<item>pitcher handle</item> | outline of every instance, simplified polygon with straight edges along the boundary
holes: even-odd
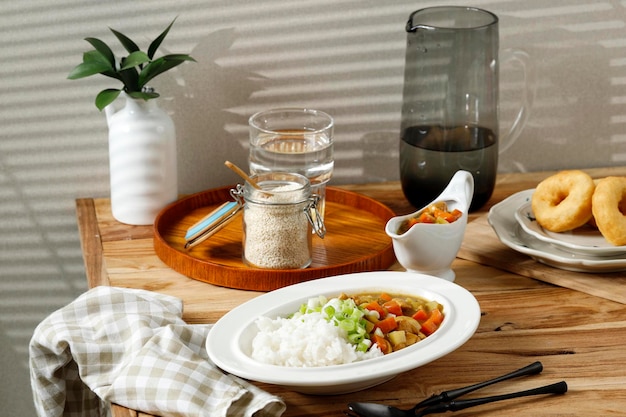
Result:
[[[504,49],[501,53],[500,65],[510,62],[518,63],[522,68],[524,84],[521,107],[516,117],[507,133],[501,136],[499,153],[503,153],[513,145],[518,138],[528,118],[535,99],[536,92],[535,71],[532,60],[529,54],[522,49]]]

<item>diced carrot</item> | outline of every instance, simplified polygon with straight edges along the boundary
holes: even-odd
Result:
[[[442,218],[448,222],[448,223],[452,223],[460,218],[462,214],[462,212],[457,209],[455,209],[451,212],[441,211],[437,216]]]
[[[428,336],[435,332],[443,321],[443,315],[439,309],[434,309],[431,313],[428,319],[422,323],[421,331]]]
[[[383,304],[383,308],[385,308],[388,312],[397,316],[399,316],[403,314],[402,309],[400,305],[397,301],[393,300],[389,300]]]
[[[394,316],[390,316],[382,320],[377,323],[376,323],[375,327],[379,328],[384,334],[386,334],[396,329],[397,327],[397,323]]]
[[[435,332],[438,328],[438,325],[434,324],[432,321],[426,320],[426,321],[422,323],[421,332],[428,336]]]
[[[376,334],[375,333],[372,337],[373,342],[378,346],[383,353],[387,354],[392,352],[392,349],[390,343],[382,336],[380,336]]]
[[[426,212],[423,212],[417,219],[419,223],[433,223],[435,222],[435,218],[430,214]]]
[[[423,309],[421,308],[415,312],[412,316],[412,318],[420,322],[425,321],[428,317],[428,313]]]
[[[387,302],[392,300],[392,296],[385,292],[382,292],[380,296],[381,299]]]
[[[379,313],[380,319],[384,318],[386,314],[384,310],[380,305],[379,303],[375,301],[371,301],[364,306],[365,309],[372,311],[376,311]]]
[[[432,320],[435,324],[440,325],[443,321],[444,317],[442,311],[437,308],[436,308],[432,310],[430,315],[429,320]]]

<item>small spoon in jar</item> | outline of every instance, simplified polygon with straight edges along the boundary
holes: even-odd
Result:
[[[258,190],[262,190],[262,188],[240,168],[231,162],[227,160],[224,164],[229,168],[232,170],[247,182],[251,184],[254,188]]]

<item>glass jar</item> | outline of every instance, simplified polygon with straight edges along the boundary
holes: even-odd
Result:
[[[243,262],[249,266],[270,269],[296,269],[308,267],[312,261],[312,230],[322,239],[325,233],[324,225],[317,211],[318,196],[311,194],[310,181],[305,177],[299,174],[272,172],[251,177],[261,189],[257,189],[247,182],[243,186],[239,185],[234,195],[243,205]]]

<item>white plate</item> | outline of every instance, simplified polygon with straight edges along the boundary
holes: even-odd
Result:
[[[307,394],[337,394],[357,391],[380,384],[403,372],[419,367],[446,355],[464,344],[475,332],[480,321],[480,307],[471,293],[456,284],[432,276],[405,272],[383,271],[342,275],[310,281],[282,288],[255,298],[237,307],[222,317],[210,331],[206,343],[208,353],[212,361],[223,370],[245,379],[279,385]],[[336,298],[340,293],[353,294],[380,291],[417,296],[430,300],[435,300],[444,306],[445,318],[440,328],[432,335],[420,342],[399,351],[380,357],[343,365],[305,368],[285,367],[265,364],[252,359],[250,355],[252,340],[258,331],[255,321],[260,315],[274,318],[294,313],[304,301],[319,295]]]
[[[523,204],[529,202],[534,190],[525,190],[515,194],[495,205],[489,210],[488,220],[501,242],[518,252],[523,253],[542,263],[561,269],[579,272],[589,272],[600,273],[626,271],[626,257],[615,256],[601,257],[579,254],[564,250],[548,243],[535,238],[524,231],[515,218],[515,212]]]
[[[522,204],[515,212],[515,217],[518,222],[526,233],[538,239],[574,253],[585,254],[596,256],[613,256],[626,254],[626,246],[615,246],[608,242],[597,229],[590,226],[584,226],[571,231],[557,233],[549,231],[540,226],[536,220],[531,206],[531,202],[529,201]]]

